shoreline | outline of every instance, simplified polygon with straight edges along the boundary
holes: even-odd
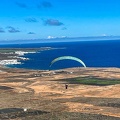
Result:
[[[41,47],[39,48],[6,48],[8,49],[4,48],[0,48],[0,57],[1,55],[0,60],[0,65],[6,66],[7,65],[21,64],[21,62],[19,61],[23,60],[21,61],[28,60],[30,59],[23,56],[26,54],[32,54],[43,51],[48,50],[54,49],[56,48],[46,47]]]
[[[45,47],[41,47],[39,48],[0,48],[0,65],[6,66],[7,68],[7,65],[12,65],[23,64],[20,62],[27,60],[29,60],[29,58],[24,57],[24,55],[29,54],[33,54],[39,52],[51,50],[58,49],[67,49],[65,48],[59,48]]]

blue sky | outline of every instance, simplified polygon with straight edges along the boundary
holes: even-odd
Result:
[[[78,37],[95,36],[110,35],[119,36],[120,34],[120,0],[0,0],[0,40],[4,40],[31,39],[35,39],[48,38],[48,36],[59,37],[65,36],[70,37]]]

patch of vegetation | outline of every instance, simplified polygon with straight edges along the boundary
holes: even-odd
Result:
[[[120,84],[120,80],[112,79],[114,80],[109,79],[105,79],[91,78],[74,78],[70,79],[64,80],[70,83],[68,84],[79,84],[92,85],[104,86],[111,85]]]
[[[102,106],[113,107],[120,108],[120,103],[103,103],[99,105]]]
[[[36,116],[40,115],[49,113],[49,112],[37,110],[33,110],[23,111],[22,109],[18,108],[7,108],[5,109],[1,109],[0,112],[0,119],[2,120],[3,119],[7,119],[5,118],[9,119],[13,119],[25,117],[30,116],[34,116],[38,115]]]

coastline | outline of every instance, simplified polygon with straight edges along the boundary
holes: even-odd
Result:
[[[120,101],[120,68],[82,68],[78,67],[74,68],[69,68],[57,70],[37,70],[18,68],[9,68],[4,64],[0,64],[0,102],[1,100],[0,107],[0,119],[6,119],[6,115],[8,120],[14,118],[15,120],[20,119],[20,120],[25,119],[45,119],[47,118],[56,119],[56,117],[62,119],[67,117],[69,119],[73,118],[74,119],[78,118],[79,119],[83,119],[83,118],[95,120],[97,119],[100,120],[104,119],[109,120],[113,120],[111,119],[118,120],[120,117],[120,112],[119,114],[120,109],[119,105]],[[7,60],[6,64],[11,61],[18,62],[24,55],[22,54],[28,54],[32,51],[22,51],[22,48],[16,55],[16,49],[12,50],[13,54],[12,55],[9,48],[7,55],[6,52],[0,54],[3,55],[0,60]],[[94,81],[103,82],[99,84],[93,84]],[[40,51],[40,47],[38,50],[33,51],[30,54]],[[67,90],[65,87],[66,83],[68,86]],[[85,84],[87,80],[89,84]],[[89,82],[92,80],[91,85]],[[13,60],[10,58],[14,58]],[[44,111],[46,112],[44,115]],[[43,112],[43,114],[40,113]]]
[[[19,61],[24,60],[28,60],[30,59],[23,56],[26,54],[34,54],[34,53],[43,51],[48,50],[54,49],[55,48],[47,47],[43,47],[39,48],[24,48],[26,49],[22,48],[10,48],[4,49],[6,48],[0,48],[0,57],[1,55],[0,60],[0,65],[4,66],[8,65],[17,64],[21,64],[21,62]]]

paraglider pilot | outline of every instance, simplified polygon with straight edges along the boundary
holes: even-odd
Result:
[[[65,84],[65,89],[69,88],[68,87],[68,84]]]

